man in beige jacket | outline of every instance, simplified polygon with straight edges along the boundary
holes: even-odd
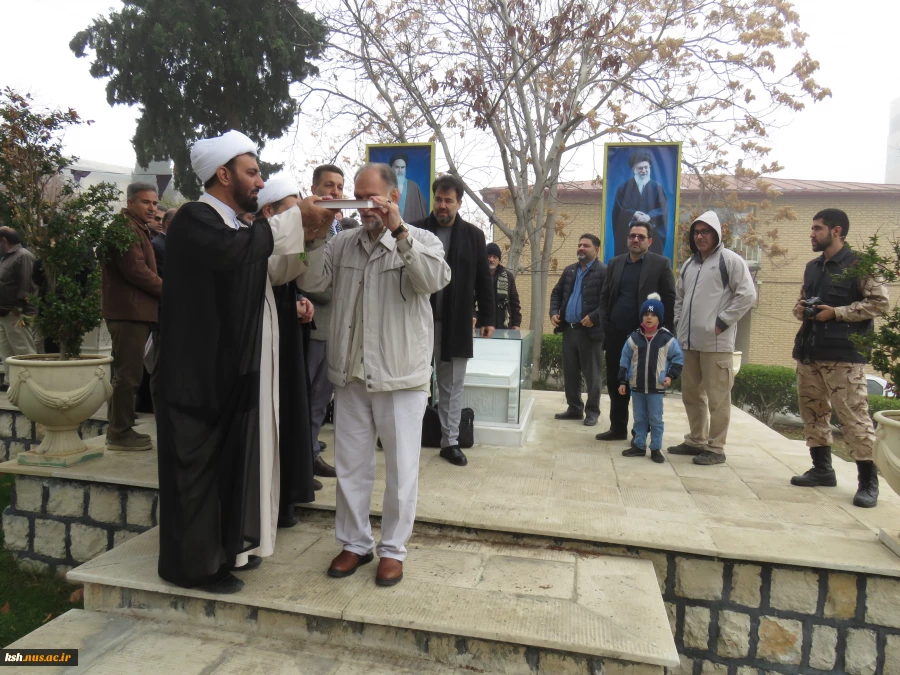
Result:
[[[449,284],[450,272],[440,240],[430,232],[404,224],[398,208],[399,192],[395,173],[385,164],[365,164],[355,176],[354,198],[373,201],[374,208],[359,209],[363,227],[339,233],[326,244],[324,239],[307,242],[309,270],[297,280],[304,291],[316,293],[333,287],[333,309],[327,355],[329,380],[335,385],[336,536],[344,549],[332,562],[328,572],[331,577],[348,577],[361,565],[372,561],[375,544],[369,520],[371,496],[375,478],[375,435],[382,441],[387,469],[376,584],[387,586],[399,583],[415,516],[422,421],[432,374],[433,322],[430,296]]]

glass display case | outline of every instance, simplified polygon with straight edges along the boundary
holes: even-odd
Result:
[[[495,331],[491,338],[480,338],[476,330],[473,348],[473,358],[468,361],[465,381],[464,406],[474,409],[476,429],[481,424],[520,426],[526,406],[530,404],[533,369],[533,331],[501,329]]]

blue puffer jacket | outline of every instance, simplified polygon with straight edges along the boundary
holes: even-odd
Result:
[[[660,328],[652,339],[648,340],[639,329],[631,334],[624,345],[621,356],[618,382],[629,385],[633,391],[650,394],[665,392],[664,381],[667,376],[675,380],[681,373],[684,361],[682,351],[674,335],[665,328]]]

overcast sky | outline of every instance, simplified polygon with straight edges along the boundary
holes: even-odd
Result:
[[[774,157],[786,168],[778,177],[789,178],[868,182],[884,182],[889,103],[900,96],[900,72],[898,68],[897,27],[900,23],[900,3],[895,0],[856,0],[852,5],[834,0],[796,0],[802,27],[809,34],[808,49],[822,65],[816,79],[833,90],[833,98],[815,104],[793,117],[787,127],[773,132]],[[0,84],[33,93],[42,105],[72,107],[95,124],[71,132],[66,139],[67,151],[85,160],[132,166],[135,159],[130,143],[138,110],[119,106],[112,108],[106,103],[105,82],[89,77],[89,59],[76,59],[68,47],[69,40],[94,17],[120,5],[114,0],[35,0],[31,2],[5,2],[1,11],[5,30],[0,46]],[[567,175],[572,180],[591,180],[593,168],[585,166],[582,175]],[[264,159],[282,161],[267,150]]]

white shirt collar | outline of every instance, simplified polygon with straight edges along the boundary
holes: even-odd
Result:
[[[226,223],[230,224],[236,229],[240,229],[243,224],[238,217],[237,213],[230,207],[219,199],[208,193],[203,192],[198,201],[207,203],[214,207],[222,216]]]

